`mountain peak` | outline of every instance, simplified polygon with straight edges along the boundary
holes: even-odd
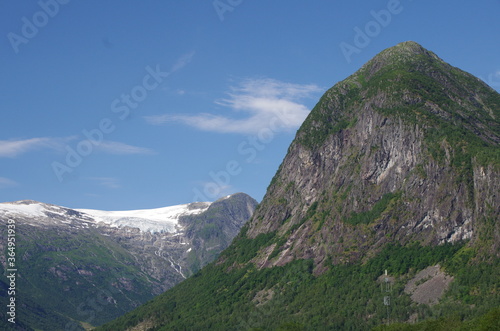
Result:
[[[406,41],[386,49],[381,52],[376,56],[375,56],[374,60],[381,59],[401,60],[402,59],[406,60],[410,59],[414,59],[418,56],[421,55],[441,61],[437,55],[421,46],[421,45],[413,41]]]
[[[478,188],[476,179],[485,171],[489,171],[487,181],[494,182],[499,174],[488,168],[499,162],[500,124],[500,95],[472,75],[450,65],[415,42],[408,41],[382,51],[355,73],[327,91],[305,120],[252,220],[248,225],[247,237],[254,238],[262,234],[274,235],[276,239],[268,244],[254,260],[260,266],[272,266],[283,265],[293,260],[313,258],[317,262],[319,274],[326,257],[337,263],[359,259],[367,252],[374,251],[387,242],[387,238],[403,244],[409,240],[417,240],[434,245],[475,238],[482,211],[475,208],[484,202],[478,197],[495,186]],[[308,242],[320,243],[313,249],[308,249]],[[445,192],[461,192],[454,197]],[[491,206],[500,204],[496,197]],[[350,243],[347,254],[345,242]],[[348,251],[356,246],[355,253]]]
[[[419,44],[413,41],[405,41],[382,51],[360,68],[360,70],[354,75],[356,76],[360,74],[369,79],[382,69],[392,70],[396,70],[400,69],[405,70],[413,68],[423,68],[427,64],[434,62],[445,64],[436,54],[426,49]]]
[[[427,54],[430,52],[416,42],[412,41],[405,41],[407,42],[402,42],[394,46],[387,49],[386,50],[387,52],[398,53],[421,54]]]

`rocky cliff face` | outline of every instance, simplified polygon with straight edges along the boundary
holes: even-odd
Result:
[[[498,152],[500,137],[500,99],[498,93],[474,77],[445,63],[432,53],[413,42],[406,42],[384,51],[350,77],[336,85],[325,94],[300,129],[250,225],[247,234],[251,239],[260,234],[274,232],[283,239],[263,248],[254,262],[261,266],[283,265],[295,259],[315,259],[318,273],[325,269],[321,265],[329,256],[337,263],[352,261],[371,254],[390,240],[404,244],[415,240],[434,245],[467,239],[478,240],[479,230],[487,220],[498,220],[500,207],[500,178]],[[490,251],[500,254],[497,246]],[[494,229],[498,239],[498,223]]]
[[[108,212],[77,210],[31,201],[0,204],[0,222],[2,235],[0,239],[0,251],[7,252],[7,222],[14,222],[16,229],[16,247],[18,278],[18,300],[25,305],[18,320],[36,329],[81,329],[79,325],[70,319],[97,325],[116,317],[141,304],[177,284],[217,257],[220,252],[229,245],[240,229],[251,216],[258,203],[246,194],[238,193],[212,203],[193,203],[188,205],[141,211],[123,212]],[[3,271],[7,269],[6,254],[1,254],[0,259]],[[2,293],[0,299],[5,300]]]

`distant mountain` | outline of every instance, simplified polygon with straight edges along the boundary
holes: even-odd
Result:
[[[155,209],[128,211],[108,211],[73,209],[32,201],[21,201],[0,204],[0,251],[7,253],[7,223],[15,223],[16,230],[17,282],[16,299],[18,303],[17,325],[27,330],[80,330],[85,326],[98,325],[117,317],[138,306],[188,277],[215,258],[229,244],[252,214],[257,204],[255,200],[241,192],[211,203],[196,203]],[[3,288],[8,288],[6,253],[0,256],[2,270],[0,299],[4,308],[9,298]]]
[[[472,322],[461,323],[465,320],[478,321],[478,327],[488,331],[500,322],[498,310],[482,316],[500,304],[500,95],[479,79],[446,63],[436,55],[414,42],[405,42],[385,50],[373,58],[355,73],[326,92],[304,122],[255,213],[232,243],[217,260],[192,277],[143,306],[104,326],[98,330],[366,330],[382,325],[442,319],[435,323],[416,324],[411,330],[443,325],[443,329],[470,327]],[[394,329],[407,327],[398,324]]]

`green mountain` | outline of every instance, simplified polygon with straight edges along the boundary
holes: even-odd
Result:
[[[405,42],[383,51],[352,75],[326,92],[304,122],[255,213],[232,243],[218,259],[187,280],[142,306],[98,330],[346,330],[395,329],[424,330],[459,329],[474,325],[492,330],[499,322],[500,288],[500,95],[476,77],[446,63],[433,53],[413,42]]]
[[[139,306],[185,279],[216,258],[223,249],[227,247],[253,213],[257,202],[246,194],[238,193],[211,203],[198,203],[147,210],[113,212],[89,210],[77,210],[31,201],[22,201],[0,204],[0,250],[4,253],[0,257],[0,303],[5,308],[12,296],[16,301],[16,324],[9,323],[7,314],[0,321],[0,330],[80,330],[105,323]],[[16,263],[15,296],[9,294],[9,258],[8,224],[15,224],[15,247]]]

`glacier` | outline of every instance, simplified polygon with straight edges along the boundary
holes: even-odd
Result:
[[[0,216],[6,218],[20,216],[36,219],[42,224],[46,224],[49,220],[66,223],[73,219],[77,218],[87,223],[93,223],[96,227],[100,224],[106,224],[107,226],[121,228],[127,227],[136,228],[143,232],[158,233],[164,232],[174,234],[183,230],[178,220],[183,216],[194,215],[200,214],[208,209],[212,203],[210,202],[200,202],[159,208],[121,211],[108,211],[88,209],[72,209],[30,200],[23,200],[21,201],[0,203]],[[74,215],[74,211],[80,213],[80,215]],[[53,217],[58,215],[57,219]]]

